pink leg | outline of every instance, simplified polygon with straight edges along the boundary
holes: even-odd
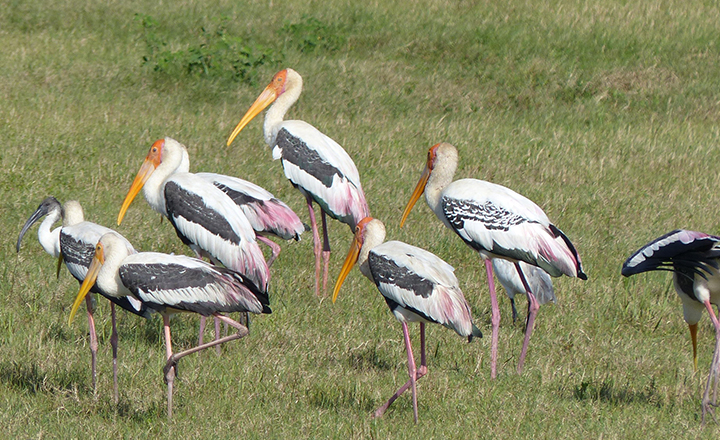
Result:
[[[321,266],[320,261],[321,255],[321,244],[314,211],[312,205],[312,199],[310,195],[306,194],[307,201],[309,214],[311,222],[311,226],[313,235],[314,248],[315,262],[315,290],[316,296],[320,296],[320,292],[319,283]]]
[[[112,330],[111,339],[110,339],[113,355],[113,375],[114,397],[114,401],[116,405],[119,401],[118,382],[118,373],[117,358],[118,340],[118,336],[116,328],[116,315],[115,304],[111,302],[111,308]]]
[[[214,323],[215,339],[216,341],[221,338],[220,337],[220,320],[216,317],[214,317]],[[216,352],[219,356],[221,353],[220,345],[216,345]]]
[[[716,331],[716,344],[710,371],[702,401],[702,423],[704,424],[706,414],[710,414],[715,420],[713,408],[716,406],[715,395],[713,397],[713,401],[710,403],[710,390],[713,384],[717,385],[717,380],[718,369],[720,362],[720,323],[712,308],[709,300],[704,302]]]
[[[526,323],[525,336],[517,369],[518,374],[522,373],[523,366],[529,344],[529,342],[534,326],[534,321],[539,308],[539,304],[531,290],[521,269],[519,263],[515,262],[515,266],[526,291],[528,302],[528,314]]]
[[[91,359],[92,381],[93,394],[97,397],[96,378],[97,349],[98,347],[97,336],[94,322],[93,309],[93,295],[91,294],[86,297],[87,312],[90,341]]]
[[[203,344],[204,336],[204,332],[206,325],[206,317],[201,315],[200,320],[200,327],[198,341],[198,345],[202,345]]]
[[[381,417],[393,402],[403,393],[408,389],[412,387],[413,397],[413,407],[415,420],[416,424],[418,420],[417,401],[417,396],[416,381],[422,377],[427,373],[427,368],[425,364],[424,335],[424,325],[421,323],[421,365],[420,369],[416,369],[411,347],[407,325],[403,321],[403,330],[408,356],[408,364],[409,380],[400,388],[396,392],[386,403],[375,411],[373,418]]]
[[[273,241],[266,237],[261,235],[257,235],[257,239],[267,245],[271,248],[271,256],[267,263],[268,267],[272,266],[273,263],[278,256],[281,250],[280,246]]]
[[[500,318],[499,305],[497,299],[494,281],[492,263],[490,259],[483,258],[487,274],[490,293],[491,305],[491,322],[492,326],[491,349],[491,378],[496,379],[497,360],[498,354],[499,328]]]
[[[191,348],[182,352],[173,354],[172,352],[168,352],[168,359],[164,371],[167,376],[169,371],[174,370],[175,365],[181,358],[194,353],[232,340],[239,339],[248,335],[248,331],[246,327],[234,320],[218,313],[212,315],[219,320],[237,329],[237,333]],[[169,338],[169,327],[166,332]]]
[[[170,368],[166,368],[165,372],[165,380],[167,384],[167,407],[168,421],[171,421],[172,417],[172,407],[173,385],[176,373],[174,363]],[[172,350],[171,337],[169,325],[169,315],[164,314],[163,317],[165,341],[166,343],[166,358],[169,362],[172,356]]]
[[[179,353],[173,354],[172,349],[168,315],[163,315],[164,330],[166,345],[166,355],[167,361],[163,371],[165,375],[165,380],[168,386],[167,396],[168,402],[168,420],[171,421],[172,417],[172,406],[173,384],[176,373],[176,364],[182,358],[188,355],[226,342],[244,337],[248,334],[247,328],[229,318],[219,314],[214,314],[214,317],[238,329],[238,333],[203,344]]]
[[[323,232],[323,251],[322,253],[324,266],[323,269],[323,294],[324,296],[327,290],[327,285],[329,269],[330,247],[327,229],[326,219],[326,215],[325,210],[321,211],[321,216]]]
[[[416,379],[419,379],[427,373],[426,355],[425,344],[425,323],[421,322],[420,325],[421,349],[421,365],[418,371]]]

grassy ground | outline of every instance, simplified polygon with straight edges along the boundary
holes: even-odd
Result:
[[[719,10],[712,1],[580,2],[399,1],[395,2],[255,2],[39,1],[4,1],[0,15],[0,234],[5,238],[0,249],[0,427],[15,438],[197,436],[210,433],[228,437],[451,438],[470,437],[605,438],[714,436],[718,425],[699,426],[700,402],[714,337],[708,319],[701,322],[699,371],[694,373],[689,338],[668,274],[652,274],[622,280],[619,271],[623,260],[643,243],[677,227],[720,233],[717,217],[718,108]],[[485,274],[477,256],[441,225],[421,202],[401,231],[399,217],[422,169],[427,147],[442,140],[457,145],[461,158],[457,177],[477,177],[505,185],[536,201],[577,245],[590,280],[556,279],[557,304],[541,308],[523,376],[514,373],[523,337],[521,325],[511,323],[509,301],[501,298],[500,364],[498,380],[489,380],[489,337],[469,344],[439,326],[429,329],[429,375],[419,382],[420,424],[413,425],[411,400],[403,395],[380,421],[369,416],[406,379],[406,359],[400,329],[373,286],[354,270],[335,305],[312,294],[312,237],[287,245],[273,268],[272,315],[255,318],[250,337],[225,347],[222,356],[204,352],[181,361],[173,425],[166,424],[161,323],[157,317],[147,323],[129,315],[120,315],[120,404],[112,403],[109,305],[99,300],[99,395],[91,393],[86,322],[78,318],[70,328],[65,321],[78,284],[64,271],[56,280],[53,263],[30,234],[18,256],[13,245],[22,224],[46,195],[81,201],[90,220],[112,227],[126,190],[153,140],[169,135],[188,145],[193,169],[237,175],[265,186],[307,219],[301,196],[288,184],[261,138],[261,122],[253,122],[229,149],[224,143],[233,126],[276,71],[289,65],[305,77],[305,92],[289,116],[309,121],[342,144],[358,164],[373,215],[386,222],[389,237],[427,248],[453,264],[479,327],[490,336],[490,315]],[[135,202],[119,230],[142,250],[187,253],[171,229],[142,200]],[[351,239],[346,226],[331,224],[333,282]],[[192,346],[198,319],[182,316],[172,322],[178,346]]]

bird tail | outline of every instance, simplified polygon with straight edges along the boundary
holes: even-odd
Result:
[[[567,236],[558,228],[554,225],[550,224],[550,228],[555,237],[559,237],[563,240],[570,252],[571,252],[576,264],[575,263],[576,277],[582,280],[587,280],[587,275],[583,271],[581,260],[578,252],[575,247]]]
[[[630,256],[623,264],[621,274],[626,277],[636,274],[649,271],[670,271],[682,273],[695,273],[706,279],[713,269],[720,269],[716,258],[720,258],[720,237],[699,232],[683,230],[674,230],[654,240],[642,247]]]

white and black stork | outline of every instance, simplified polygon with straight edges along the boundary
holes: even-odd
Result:
[[[131,254],[117,234],[109,232],[102,237],[96,246],[92,264],[73,304],[69,318],[70,323],[93,283],[109,295],[119,298],[132,296],[163,315],[167,360],[164,370],[167,386],[168,419],[172,419],[172,395],[177,362],[183,357],[204,349],[247,336],[247,327],[221,314],[234,312],[271,313],[267,293],[259,290],[251,280],[233,270],[213,265],[192,257],[146,252]],[[169,324],[170,315],[179,312],[192,312],[207,316],[211,315],[236,328],[239,332],[178,353],[173,353]]]
[[[425,345],[425,323],[435,323],[443,325],[471,341],[473,337],[482,337],[480,330],[473,324],[470,309],[460,289],[452,266],[428,251],[399,241],[384,242],[385,228],[383,222],[368,217],[359,222],[348,254],[334,288],[332,299],[335,303],[342,284],[356,262],[361,273],[376,285],[396,319],[402,323],[404,339],[408,356],[408,366],[409,380],[383,405],[375,411],[374,417],[381,417],[389,406],[408,388],[412,388],[414,419],[417,424],[418,415],[416,381],[427,373]],[[408,322],[420,322],[421,354],[420,368],[416,368],[407,326]]]
[[[675,289],[682,302],[684,319],[688,325],[692,342],[694,366],[697,370],[697,329],[703,310],[707,310],[716,332],[716,344],[712,362],[702,402],[702,420],[717,404],[716,394],[720,364],[720,323],[712,307],[720,305],[720,237],[700,232],[684,230],[674,230],[650,242],[632,254],[623,264],[621,274],[626,277],[643,272],[661,270],[673,272],[673,278]],[[710,397],[711,386],[713,390],[712,403]]]
[[[164,138],[153,143],[126,196],[118,216],[118,224],[121,223],[128,208],[141,189],[152,209],[168,218],[174,227],[179,238],[199,256],[206,256],[215,263],[219,263],[246,276],[263,292],[267,291],[269,276],[268,265],[257,243],[255,233],[243,211],[220,189],[207,180],[189,172],[189,160],[185,146],[171,138]]]
[[[301,95],[303,79],[296,71],[289,68],[278,72],[252,105],[233,131],[227,142],[228,147],[241,130],[258,114],[272,103],[265,116],[264,127],[265,142],[272,148],[273,159],[280,159],[286,176],[305,197],[307,202],[313,235],[315,259],[315,293],[320,294],[319,281],[322,255],[324,261],[323,276],[323,292],[326,288],[329,265],[330,247],[327,233],[326,214],[348,225],[353,230],[358,222],[369,215],[369,209],[361,185],[358,171],[352,159],[340,145],[311,125],[301,120],[284,120],[285,114]],[[315,214],[312,205],[313,201],[320,206],[323,231],[323,241],[321,245]]]
[[[402,227],[413,206],[423,193],[430,208],[443,223],[483,257],[488,278],[492,310],[491,377],[496,378],[498,334],[500,318],[493,278],[492,259],[499,258],[516,263],[516,269],[523,282],[528,299],[528,312],[524,342],[516,371],[521,373],[539,305],[519,265],[520,261],[537,266],[553,277],[565,275],[586,280],[587,276],[583,271],[580,258],[575,248],[566,235],[551,222],[543,210],[529,199],[503,186],[476,179],[464,179],[453,181],[458,162],[458,154],[455,147],[446,143],[439,143],[430,148],[427,157],[426,166],[402,216]]]
[[[38,229],[39,242],[47,253],[58,259],[58,274],[60,267],[60,263],[64,262],[69,271],[81,284],[84,280],[91,262],[95,246],[102,235],[113,231],[106,227],[84,220],[84,213],[79,202],[72,200],[66,202],[63,207],[55,197],[47,197],[22,227],[15,249],[19,252],[22,239],[31,226],[45,216]],[[113,353],[114,400],[118,402],[117,359],[118,333],[117,335],[115,304],[128,311],[144,318],[149,318],[151,311],[145,304],[133,298],[117,298],[109,295],[96,285],[92,285],[91,292],[100,294],[111,301],[112,332],[110,341]],[[98,344],[94,321],[94,296],[87,296],[87,311],[90,340],[93,391],[96,391],[96,364]],[[135,253],[134,249],[127,239],[121,238],[130,253]],[[55,223],[62,219],[62,227],[52,228]]]

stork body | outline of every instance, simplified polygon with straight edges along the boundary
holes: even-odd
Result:
[[[697,370],[697,329],[703,310],[707,310],[716,332],[716,344],[712,362],[702,403],[702,418],[716,406],[717,399],[716,392],[718,379],[717,374],[720,367],[720,323],[712,307],[720,305],[720,237],[714,236],[700,232],[684,230],[675,230],[652,241],[631,255],[622,266],[622,276],[629,276],[647,271],[663,270],[673,272],[673,280],[676,291],[682,302],[684,319],[688,325],[692,341],[694,366]],[[710,388],[714,389],[711,403]]]
[[[414,416],[416,424],[418,419],[416,381],[427,373],[425,349],[425,323],[439,323],[471,341],[473,337],[482,337],[480,330],[473,324],[470,309],[460,289],[452,267],[432,253],[399,241],[385,242],[385,227],[378,219],[366,218],[359,223],[349,252],[335,286],[333,294],[334,303],[344,280],[356,262],[361,272],[376,285],[396,319],[401,322],[408,356],[409,380],[382,406],[374,413],[375,417],[382,416],[389,406],[408,388],[412,389]],[[416,368],[407,326],[407,322],[419,322],[421,337],[421,366]]]
[[[172,396],[176,364],[183,356],[232,340],[247,336],[247,328],[222,314],[233,312],[270,313],[268,294],[258,290],[255,284],[242,275],[232,270],[212,265],[201,260],[181,255],[171,255],[149,252],[130,254],[117,234],[109,233],[103,236],[95,247],[95,253],[85,281],[81,287],[70,314],[70,323],[92,284],[97,280],[97,285],[109,295],[120,298],[132,296],[163,315],[167,360],[164,370],[168,388],[168,419],[172,418]],[[207,316],[212,315],[238,329],[237,333],[179,353],[173,353],[169,325],[169,315],[178,312],[192,312]]]
[[[498,280],[505,290],[506,294],[511,302],[513,322],[517,320],[517,311],[515,305],[514,297],[518,294],[525,294],[525,288],[517,270],[514,264],[507,260],[497,258],[492,260],[492,265],[494,273]],[[520,267],[530,287],[538,302],[538,306],[551,302],[556,302],[556,298],[551,277],[543,270],[536,266],[520,261]]]
[[[255,232],[241,209],[230,200],[226,194],[205,179],[188,172],[189,162],[185,147],[174,139],[165,138],[153,144],[126,197],[118,217],[119,224],[133,199],[141,189],[152,209],[168,218],[173,225],[179,238],[200,256],[208,256],[214,263],[219,263],[246,276],[262,291],[266,292],[269,278],[269,269],[255,238]]]
[[[196,173],[197,176],[211,183],[222,191],[240,207],[254,230],[258,240],[268,245],[272,251],[272,257],[266,262],[270,267],[280,252],[280,247],[266,236],[273,236],[285,240],[300,240],[301,235],[305,230],[305,226],[294,211],[268,191],[261,187],[251,182],[235,177],[212,173]]]
[[[313,233],[315,260],[315,292],[320,295],[319,281],[321,266],[321,255],[324,262],[323,277],[323,292],[326,288],[330,249],[327,233],[326,215],[345,223],[353,230],[358,222],[369,215],[369,209],[360,182],[358,170],[350,157],[339,144],[308,123],[298,120],[284,120],[286,112],[298,99],[302,90],[302,77],[292,69],[285,69],[275,75],[271,82],[253,104],[233,131],[227,143],[229,146],[239,132],[258,114],[269,105],[273,104],[265,115],[264,128],[265,141],[272,149],[273,158],[281,161],[285,175],[306,198]],[[313,203],[320,205],[323,230],[323,241],[321,244]]]
[[[102,235],[113,231],[106,227],[84,220],[84,214],[81,205],[76,201],[67,201],[63,207],[55,197],[47,197],[23,226],[15,248],[19,251],[22,238],[32,225],[45,216],[38,229],[38,238],[45,251],[56,259],[61,257],[72,276],[81,284],[84,280],[91,262],[95,246]],[[117,359],[118,335],[117,336],[115,305],[144,318],[149,318],[151,311],[145,304],[133,298],[117,298],[109,295],[94,284],[89,291],[102,295],[111,301],[111,312],[112,326],[111,343],[113,354],[114,399],[118,402]],[[94,298],[88,295],[87,300],[88,323],[90,340],[93,391],[96,389],[97,337],[94,322]],[[124,237],[120,236],[129,253],[136,252],[132,246]],[[62,227],[52,228],[55,223],[62,219]]]
[[[503,186],[476,179],[453,180],[458,161],[457,150],[451,144],[441,143],[430,148],[425,169],[405,210],[401,221],[402,225],[416,202],[423,193],[429,206],[444,225],[456,233],[469,246],[478,252],[484,260],[490,289],[493,334],[491,344],[491,377],[496,378],[498,332],[500,318],[493,277],[492,258],[502,258],[514,263],[525,288],[528,299],[528,313],[525,336],[517,370],[521,374],[539,305],[519,266],[520,261],[539,267],[550,275],[555,277],[563,275],[586,279],[578,253],[568,238],[548,218],[542,209],[529,199]]]

